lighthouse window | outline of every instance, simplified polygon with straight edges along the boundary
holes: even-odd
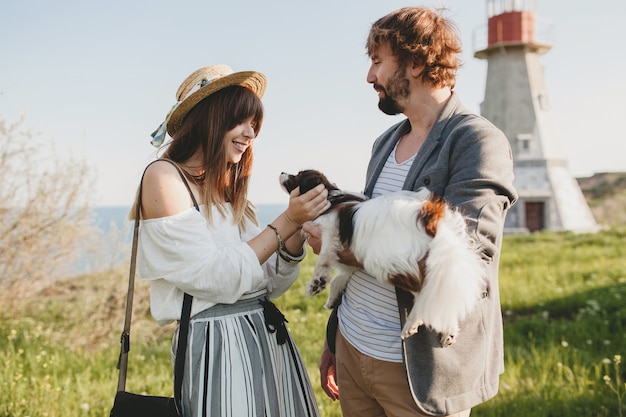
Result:
[[[517,152],[520,154],[528,153],[532,151],[532,145],[533,135],[531,134],[519,134],[516,138],[516,144]]]

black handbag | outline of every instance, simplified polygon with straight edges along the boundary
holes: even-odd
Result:
[[[186,351],[192,300],[192,296],[186,293],[184,295],[174,370],[174,397],[154,396],[137,394],[126,391],[125,387],[128,363],[128,353],[130,349],[130,326],[131,322],[135,275],[142,188],[143,176],[142,177],[137,198],[130,265],[129,282],[124,328],[121,337],[121,345],[119,358],[117,366],[119,373],[118,384],[113,407],[110,413],[110,417],[178,417],[182,416],[181,407],[181,397],[182,381]],[[171,163],[176,167],[188,190],[196,210],[200,210],[184,175],[176,165],[171,161],[163,159]]]
[[[125,391],[125,381],[130,345],[129,334],[126,330],[122,335],[122,345],[119,363],[120,375],[118,381],[118,388],[110,414],[111,417],[181,417],[181,399],[182,377],[184,364],[191,303],[192,297],[185,293],[183,304],[183,313],[187,316],[181,316],[180,331],[176,355],[174,379],[175,397],[154,396],[137,394]]]

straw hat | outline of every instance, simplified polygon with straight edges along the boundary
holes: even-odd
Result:
[[[180,86],[176,94],[177,102],[167,116],[165,120],[153,134],[153,145],[158,146],[162,143],[165,135],[165,129],[173,137],[179,129],[184,118],[193,107],[209,95],[228,86],[239,85],[247,88],[254,92],[260,99],[263,95],[266,87],[266,78],[262,73],[253,71],[234,72],[228,65],[212,65],[197,70],[186,78]]]

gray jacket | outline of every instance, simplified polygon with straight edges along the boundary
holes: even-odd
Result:
[[[434,415],[449,415],[472,407],[493,397],[497,393],[500,374],[504,371],[503,350],[503,328],[498,285],[498,270],[505,215],[508,209],[518,199],[513,184],[513,162],[509,142],[503,133],[487,120],[463,107],[457,95],[453,94],[417,155],[402,187],[408,191],[426,187],[460,210],[466,218],[470,233],[479,245],[486,269],[488,283],[478,307],[460,324],[461,332],[456,343],[449,348],[442,348],[436,335],[422,327],[418,334],[404,341],[404,360],[410,387],[417,405],[424,413]],[[389,155],[398,141],[411,128],[407,119],[391,127],[375,141],[367,173],[365,193],[371,196],[376,181]]]

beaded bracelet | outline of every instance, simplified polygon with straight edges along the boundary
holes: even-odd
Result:
[[[276,250],[277,255],[280,255],[281,251],[281,250],[285,248],[285,244],[276,227],[268,223],[267,227],[273,230],[276,236],[276,239],[278,247]],[[279,264],[279,256],[277,256],[276,259],[276,274],[278,274]]]
[[[276,236],[276,238],[278,246],[277,251],[285,250],[286,248],[283,240],[278,231],[276,227],[271,224],[269,224],[266,226],[273,230]]]
[[[276,270],[278,275],[279,257],[286,262],[291,263],[297,262],[299,261],[298,257],[302,257],[305,251],[301,251],[300,255],[296,257],[289,253],[283,240],[278,231],[276,227],[268,223],[267,227],[273,230],[276,236],[277,243],[278,247],[276,251],[277,255],[276,260]]]
[[[288,263],[294,263],[299,262],[301,261],[304,254],[304,249],[300,250],[300,254],[295,257],[289,252],[285,250],[286,251],[278,251],[278,254],[281,259]]]

